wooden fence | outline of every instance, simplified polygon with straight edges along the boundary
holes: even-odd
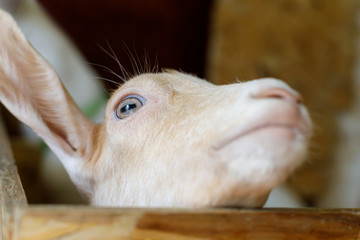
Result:
[[[17,170],[2,123],[0,118],[0,175],[1,235],[3,240],[18,239],[25,240],[64,239],[62,240],[85,239],[178,239],[182,240],[193,239],[289,239],[293,240],[300,239],[322,239],[326,240],[339,239],[349,239],[353,240],[360,239],[360,209],[262,209],[250,210],[228,209],[134,209],[112,208],[97,208],[86,206],[56,205],[28,205]]]

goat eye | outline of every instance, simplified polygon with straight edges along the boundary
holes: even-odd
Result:
[[[122,119],[126,118],[130,116],[136,112],[144,105],[144,101],[141,97],[132,95],[131,95],[124,98],[117,107],[115,113],[117,118]]]

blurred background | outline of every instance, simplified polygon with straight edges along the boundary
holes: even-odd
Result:
[[[0,6],[12,13],[27,37],[35,47],[54,67],[70,92],[86,114],[97,121],[101,121],[104,106],[109,92],[116,88],[112,81],[119,82],[139,72],[172,68],[195,74],[217,84],[235,83],[236,78],[244,81],[264,77],[277,77],[287,82],[302,94],[315,123],[315,134],[307,163],[293,175],[285,186],[274,192],[267,206],[300,207],[360,207],[360,97],[359,30],[360,19],[359,0],[273,0],[269,1],[251,0],[181,0],[135,0],[131,1],[113,0],[62,1],[50,0],[0,0]],[[9,114],[2,110],[29,203],[83,203],[76,190],[69,181],[61,165],[43,144],[25,127],[16,122]]]

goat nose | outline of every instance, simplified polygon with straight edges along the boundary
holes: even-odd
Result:
[[[296,103],[300,104],[301,102],[302,104],[302,99],[300,95],[299,94],[295,92],[291,92],[283,88],[275,87],[273,88],[266,89],[264,90],[259,92],[254,96],[257,98],[277,98]]]

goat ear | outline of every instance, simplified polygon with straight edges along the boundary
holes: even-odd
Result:
[[[26,39],[10,15],[0,9],[0,100],[10,112],[36,132],[63,161],[68,158],[84,158],[90,154],[92,150],[92,135],[96,124],[89,120],[81,111],[70,96],[62,84],[57,75],[50,65],[35,51]]]

